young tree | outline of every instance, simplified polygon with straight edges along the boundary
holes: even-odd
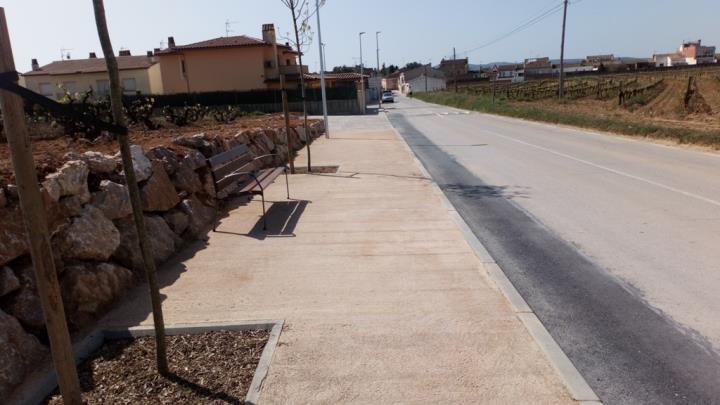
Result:
[[[128,189],[141,252],[145,268],[146,277],[149,285],[152,306],[156,345],[156,355],[157,367],[160,374],[165,375],[169,373],[167,361],[165,342],[165,330],[160,296],[156,273],[155,265],[145,227],[140,192],[137,182],[131,155],[129,142],[127,134],[118,134],[118,138],[125,176]],[[99,38],[105,59],[109,76],[111,105],[113,120],[116,125],[126,125],[122,110],[122,94],[117,61],[115,57],[107,26],[103,0],[93,0],[95,19]]]
[[[308,0],[280,0],[291,11],[294,33],[294,40],[288,33],[284,39],[292,44],[298,53],[299,73],[303,111],[304,129],[306,136],[306,145],[308,158],[307,165],[308,172],[311,172],[311,159],[310,146],[312,139],[308,126],[306,94],[304,75],[302,69],[303,63],[302,61],[303,49],[310,45],[312,41],[312,34],[309,22],[311,16],[309,10],[309,5]]]

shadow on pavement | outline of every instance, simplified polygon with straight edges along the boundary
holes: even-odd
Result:
[[[242,233],[225,230],[217,230],[216,233],[225,234],[229,234],[249,237],[260,240],[273,237],[295,237],[294,231],[301,216],[310,201],[302,200],[288,200],[290,201],[271,202],[267,202],[270,206],[266,213],[264,219],[261,215],[249,233]],[[267,230],[263,229],[265,219],[267,222]]]
[[[505,198],[509,199],[518,198],[529,198],[529,194],[527,192],[527,187],[496,186],[478,185],[446,184],[441,184],[440,187],[444,192],[449,193],[468,198]]]

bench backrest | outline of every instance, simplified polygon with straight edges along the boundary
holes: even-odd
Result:
[[[217,192],[221,191],[230,185],[244,182],[243,178],[236,176],[227,176],[234,172],[238,171],[250,163],[253,159],[250,151],[247,146],[243,144],[233,148],[225,152],[212,156],[208,161],[215,186]],[[249,181],[250,176],[248,175],[246,180]]]

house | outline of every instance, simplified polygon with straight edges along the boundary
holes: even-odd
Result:
[[[601,66],[605,66],[612,65],[620,63],[613,54],[608,54],[606,55],[590,55],[585,58],[585,66],[591,66],[597,69]]]
[[[680,46],[676,52],[671,53],[657,54],[653,55],[653,62],[656,67],[667,67],[691,65],[708,64],[718,63],[715,55],[716,47],[712,46],[702,46],[701,40],[695,41],[685,42]]]
[[[259,39],[243,35],[222,37],[184,45],[177,45],[173,37],[168,37],[168,47],[140,56],[132,56],[128,50],[122,50],[117,58],[122,86],[126,94],[168,94],[223,91],[248,91],[280,88],[280,73],[285,75],[287,88],[297,88],[301,73],[307,73],[307,66],[297,66],[297,53],[288,45],[277,45],[274,24],[266,24],[262,26],[263,38]],[[21,75],[21,83],[32,90],[49,97],[61,98],[66,90],[71,92],[82,91],[92,88],[97,96],[105,96],[109,91],[109,80],[104,58],[96,58],[95,53],[91,53],[88,59],[72,59],[56,61],[42,67],[33,59],[32,70]]]
[[[591,72],[597,69],[592,65],[587,64],[586,60],[580,59],[565,59],[563,66],[563,70],[565,74],[569,74],[585,72]],[[560,61],[553,61],[553,73],[559,75],[560,71]]]
[[[174,37],[168,37],[168,47],[154,52],[160,66],[162,81],[162,94],[224,91],[245,91],[263,89],[279,88],[281,73],[286,75],[288,86],[295,86],[301,72],[307,74],[307,66],[297,66],[297,53],[288,45],[277,45],[274,24],[264,24],[262,28],[262,40],[244,35],[221,37],[184,45],[176,45]],[[281,66],[277,66],[275,52],[277,50]]]
[[[716,62],[715,55],[716,46],[702,46],[700,39],[699,41],[684,42],[678,51],[689,62],[687,63],[693,65],[700,64],[712,64]]]
[[[384,90],[399,90],[398,80],[402,72],[400,70],[388,75],[382,79],[382,86]]]
[[[685,66],[689,65],[688,60],[682,55],[678,53],[668,53],[666,54],[657,54],[653,55],[653,61],[656,67],[664,67]]]
[[[548,75],[553,74],[553,67],[551,62],[548,57],[543,57],[541,58],[537,58],[525,59],[523,66],[524,70],[525,77]]]
[[[463,59],[442,59],[439,68],[444,74],[446,78],[462,77],[467,75],[469,71],[469,61],[467,57]]]
[[[444,74],[441,70],[433,68],[429,64],[400,73],[398,80],[398,84],[400,91],[404,94],[442,90],[446,88],[446,78]]]
[[[90,53],[88,59],[71,59],[56,61],[46,65],[40,66],[37,59],[32,59],[32,70],[22,74],[19,83],[31,90],[48,97],[58,99],[63,97],[66,91],[71,93],[82,92],[92,89],[97,97],[108,95],[110,84],[104,58],[97,58],[96,53]],[[161,93],[160,67],[152,53],[135,56],[126,50],[121,50],[117,58],[120,79],[124,94],[157,94]]]
[[[362,77],[363,81],[367,88],[369,76],[366,74],[360,75],[360,73],[333,73],[325,72],[325,83],[327,88],[348,87],[356,87]],[[321,88],[320,80],[321,78],[319,73],[309,73],[304,75],[305,82],[307,88]]]
[[[494,80],[503,81],[521,82],[525,80],[525,71],[523,65],[513,64],[505,64],[497,66],[497,76]],[[493,79],[493,74],[491,70],[489,73],[491,80]]]

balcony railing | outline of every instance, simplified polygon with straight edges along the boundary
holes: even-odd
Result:
[[[301,72],[300,68],[302,67],[299,65],[283,65],[285,66],[280,66],[280,73],[288,75],[293,74],[298,74]],[[308,72],[308,66],[303,64],[302,68],[302,73],[307,74]]]

